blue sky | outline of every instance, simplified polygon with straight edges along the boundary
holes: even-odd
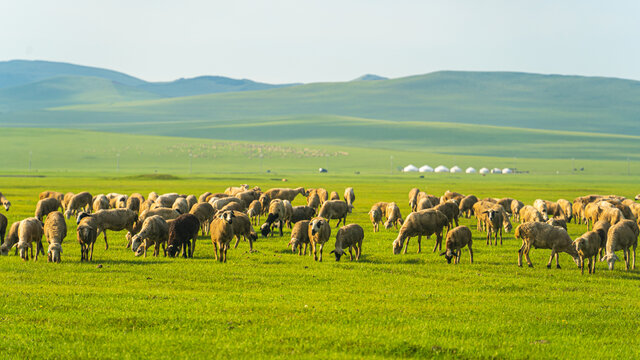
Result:
[[[270,1],[123,1],[63,0],[49,1],[21,0],[0,3],[0,60],[21,59],[37,59],[69,62],[118,70],[151,81],[164,81],[201,75],[221,75],[275,83],[296,82],[345,81],[367,73],[396,77],[446,70],[514,71],[620,77],[640,80],[640,20],[640,1],[586,1],[582,0],[530,1],[384,1],[380,0]]]

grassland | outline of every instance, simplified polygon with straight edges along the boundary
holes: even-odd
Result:
[[[211,240],[200,236],[194,259],[136,258],[124,248],[124,232],[110,233],[110,249],[105,251],[100,237],[92,264],[79,263],[79,247],[75,240],[75,225],[69,220],[70,233],[64,243],[63,263],[55,265],[42,260],[25,263],[12,254],[0,259],[1,307],[0,331],[3,335],[3,358],[171,358],[182,357],[203,358],[428,358],[638,358],[638,298],[639,271],[607,271],[601,262],[595,276],[582,276],[566,254],[560,256],[563,269],[546,270],[549,250],[532,250],[533,269],[516,267],[518,241],[506,233],[502,247],[485,246],[482,234],[474,231],[475,264],[469,264],[466,250],[459,266],[450,265],[429,250],[434,240],[426,240],[423,254],[417,254],[414,239],[407,255],[392,256],[391,243],[397,234],[394,229],[373,234],[366,214],[372,202],[397,200],[405,217],[408,212],[406,193],[414,186],[438,195],[449,189],[484,196],[513,196],[530,204],[535,198],[569,198],[588,193],[615,193],[632,197],[637,191],[638,177],[584,176],[535,176],[455,178],[344,175],[321,177],[293,173],[286,186],[321,186],[340,192],[348,185],[356,189],[356,210],[348,219],[365,227],[364,255],[359,263],[335,262],[326,251],[323,264],[290,253],[287,247],[289,229],[282,238],[261,239],[254,245],[258,252],[249,254],[247,242],[230,251],[227,265],[214,262]],[[283,185],[264,173],[209,175],[176,178],[121,175],[112,172],[96,175],[45,173],[43,178],[2,178],[2,190],[14,204],[7,214],[11,222],[32,215],[39,192],[48,188],[61,191],[122,192],[176,191],[197,194],[245,182],[268,188]],[[582,225],[570,225],[569,233],[574,238],[585,231]],[[461,220],[470,227],[474,220]]]

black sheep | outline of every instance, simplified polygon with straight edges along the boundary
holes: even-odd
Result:
[[[181,247],[183,251],[183,257],[187,259],[187,255],[192,258],[198,233],[200,229],[200,223],[195,215],[187,213],[179,216],[169,224],[169,235],[167,251],[169,256],[173,257],[179,254]]]

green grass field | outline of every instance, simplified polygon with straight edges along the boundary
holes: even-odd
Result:
[[[25,263],[12,253],[0,259],[0,281],[3,285],[0,304],[0,332],[3,336],[2,357],[9,358],[323,358],[567,358],[636,358],[640,355],[638,335],[638,271],[625,272],[620,264],[611,272],[600,262],[595,276],[581,275],[568,255],[561,254],[562,270],[545,268],[550,250],[531,250],[535,268],[517,268],[518,241],[506,233],[502,247],[485,246],[483,234],[474,230],[474,219],[461,220],[473,230],[475,263],[470,265],[466,249],[459,265],[451,265],[431,251],[434,240],[423,240],[423,253],[416,254],[416,240],[412,241],[407,255],[392,255],[391,244],[398,231],[388,229],[374,234],[366,213],[375,201],[397,201],[404,217],[408,214],[407,193],[412,186],[440,196],[447,189],[484,196],[512,196],[530,204],[537,197],[556,200],[591,193],[636,195],[639,177],[614,176],[526,175],[510,177],[432,177],[373,175],[334,175],[320,178],[316,175],[292,174],[285,185],[266,174],[201,174],[166,180],[108,172],[99,174],[44,172],[42,178],[2,178],[0,190],[14,203],[9,212],[4,212],[12,222],[32,215],[40,190],[140,193],[176,191],[198,195],[205,191],[220,191],[228,186],[247,182],[265,188],[284,186],[322,187],[342,193],[346,185],[356,188],[355,211],[347,220],[363,225],[366,233],[360,262],[334,261],[330,253],[334,241],[328,242],[323,263],[316,263],[308,256],[293,255],[286,246],[290,235],[257,240],[254,253],[249,253],[247,242],[229,251],[227,264],[218,264],[213,258],[211,240],[200,236],[194,259],[137,258],[125,247],[124,232],[109,233],[110,249],[105,251],[101,236],[96,244],[93,263],[80,263],[74,223],[70,221],[61,264],[48,264],[45,258]],[[572,239],[585,232],[585,226],[571,224],[569,230]],[[303,198],[298,196],[293,205],[303,204]]]

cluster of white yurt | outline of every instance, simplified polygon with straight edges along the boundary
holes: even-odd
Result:
[[[430,172],[428,173],[434,172],[434,169],[428,165],[425,165],[419,168],[419,172],[425,173],[423,172]]]
[[[402,171],[405,172],[418,172],[419,169],[415,166],[412,164],[410,164],[405,167],[404,167]]]
[[[513,169],[507,168],[501,169],[496,167],[496,168],[491,169],[483,167],[477,170],[473,167],[469,167],[464,170],[456,165],[450,168],[443,165],[439,165],[434,169],[428,165],[424,165],[418,168],[412,164],[410,164],[403,168],[402,172],[414,172],[429,173],[433,172],[438,173],[459,173],[474,174],[478,173],[482,175],[491,174],[509,174],[513,173]]]

